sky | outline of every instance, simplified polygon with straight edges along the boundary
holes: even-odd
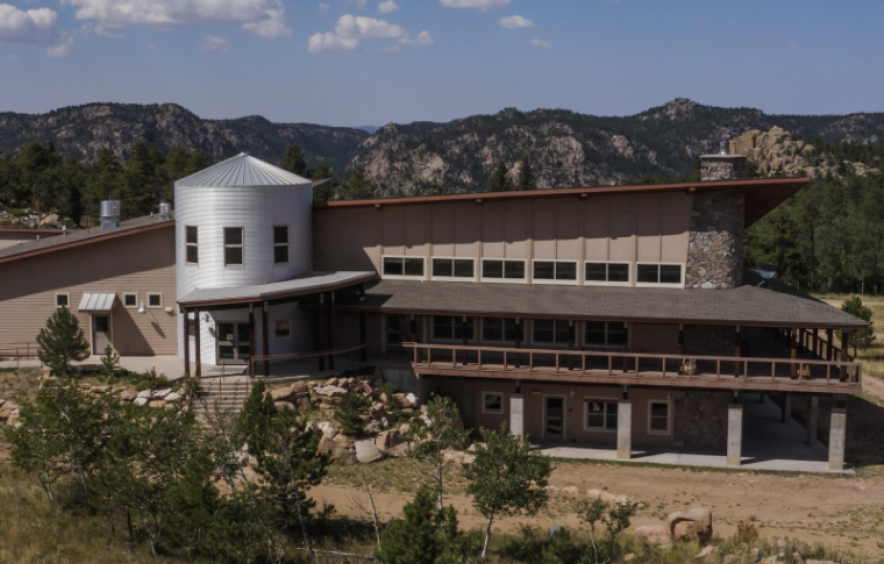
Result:
[[[261,115],[274,122],[304,122],[343,126],[382,125],[389,122],[443,121],[515,107],[521,110],[559,108],[597,115],[632,115],[682,96],[706,105],[758,108],[768,113],[835,114],[884,110],[884,1],[873,0],[463,0],[0,0],[0,111],[35,113],[91,102],[176,103],[207,119]]]

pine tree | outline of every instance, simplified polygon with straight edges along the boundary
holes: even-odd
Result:
[[[363,167],[359,166],[353,169],[350,175],[343,185],[343,194],[345,199],[372,199],[376,197],[376,193],[377,187],[366,175]]]
[[[440,511],[435,505],[433,492],[430,487],[423,485],[417,492],[414,499],[403,507],[403,518],[392,521],[382,535],[379,549],[375,553],[376,561],[381,564],[435,564],[445,549],[445,541],[440,532],[445,520],[447,529],[456,528],[456,519],[452,508]]]
[[[427,417],[431,422],[430,426],[419,424],[415,422],[411,424],[409,434],[415,446],[410,450],[409,455],[419,460],[430,459],[435,467],[435,479],[437,483],[437,506],[441,509],[443,505],[443,478],[447,452],[451,450],[457,451],[466,448],[469,432],[465,430],[457,407],[450,398],[436,396],[431,399],[427,406]]]
[[[865,351],[872,346],[872,343],[876,338],[874,334],[874,328],[871,322],[872,312],[871,308],[863,305],[862,300],[859,296],[854,296],[842,303],[842,310],[864,321],[870,322],[868,328],[857,330],[853,330],[848,333],[848,343],[854,347],[854,356],[857,356],[857,349]]]
[[[536,179],[530,164],[527,154],[524,154],[519,162],[519,174],[518,183],[516,189],[521,191],[530,190],[536,190],[537,188]]]
[[[308,179],[310,175],[308,171],[305,157],[299,144],[292,144],[287,147],[281,166],[283,169],[303,177]]]
[[[79,324],[77,319],[66,306],[61,306],[47,321],[46,328],[41,329],[36,339],[39,346],[38,357],[42,363],[49,367],[58,377],[69,376],[71,372],[71,362],[83,360],[88,357],[90,347]]]
[[[339,424],[341,433],[345,435],[357,435],[361,433],[365,422],[364,412],[371,406],[371,400],[361,395],[350,391],[342,397],[339,405],[334,415],[335,421]]]
[[[102,366],[102,372],[108,377],[113,376],[116,365],[120,358],[118,354],[116,354],[112,345],[108,344],[103,351],[104,354],[100,358]]]
[[[490,192],[511,191],[514,187],[511,179],[507,175],[507,170],[506,165],[503,160],[499,160],[495,169],[489,178],[487,186],[487,191]]]

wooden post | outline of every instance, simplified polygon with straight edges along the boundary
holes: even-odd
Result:
[[[254,367],[255,346],[256,342],[255,333],[255,316],[254,312],[255,304],[249,304],[249,370],[248,374],[251,379],[255,376]]]
[[[798,354],[798,341],[799,337],[797,329],[792,329],[791,334],[792,332],[791,358],[794,362],[797,358]],[[793,362],[790,366],[790,374],[792,379],[797,378],[798,374],[798,366]]]
[[[827,338],[826,347],[826,360],[831,361],[833,358],[833,329],[826,329],[826,340]]]
[[[201,378],[201,348],[200,335],[201,331],[200,322],[200,312],[199,308],[194,308],[195,326],[195,353],[196,375],[197,379]]]
[[[569,320],[568,341],[568,350],[573,352],[575,341],[575,330],[576,328],[573,320]],[[569,371],[573,370],[573,354],[568,354],[568,369]]]
[[[367,334],[366,327],[366,315],[364,312],[360,312],[359,315],[360,343],[363,347],[360,351],[360,362],[366,362],[367,360],[366,335]]]
[[[467,327],[467,320],[466,316],[462,316],[462,343],[465,348],[468,344]],[[467,365],[468,355],[468,351],[464,349],[463,354],[462,363],[465,367]]]
[[[335,346],[335,292],[329,292],[328,318],[329,332],[328,338],[329,350],[334,350]],[[330,353],[328,357],[329,370],[335,370],[335,363],[334,354]]]
[[[818,329],[814,328],[812,333],[813,351],[813,356],[821,356],[821,350],[819,338]]]
[[[410,314],[409,328],[410,334],[410,340],[415,343],[417,342],[416,333],[416,322],[414,314]]]
[[[679,324],[678,332],[677,353],[679,356],[684,355],[684,324]]]
[[[849,331],[846,330],[842,330],[841,335],[841,351],[840,362],[848,362],[849,358],[849,350],[848,346],[849,342]]]
[[[319,305],[317,314],[318,318],[318,325],[316,337],[316,343],[315,350],[320,351],[325,350],[325,341],[324,312],[325,294],[320,292],[319,297]],[[325,371],[325,357],[321,355],[318,358],[319,367],[318,367],[319,371]]]
[[[741,327],[736,325],[734,336],[734,357],[741,357],[741,340],[742,342]],[[734,361],[734,373],[735,377],[740,377],[740,361]]]
[[[189,318],[188,320],[189,313],[187,309],[183,309],[183,337],[184,341],[183,345],[184,361],[184,369],[185,377],[190,377],[191,375],[190,363],[189,330]]]
[[[270,362],[268,358],[270,353],[269,352],[269,303],[265,300],[262,307],[262,341],[263,355],[265,359],[263,363],[263,370],[265,378],[270,376]]]

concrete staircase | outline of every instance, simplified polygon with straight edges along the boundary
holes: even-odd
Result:
[[[251,387],[246,378],[238,376],[221,378],[204,378],[201,383],[201,389],[195,398],[193,409],[197,414],[215,410],[237,412],[241,411],[244,403],[249,394]]]

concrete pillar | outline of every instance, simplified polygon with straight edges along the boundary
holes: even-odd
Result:
[[[842,471],[844,466],[844,461],[846,438],[846,407],[832,407],[829,436],[829,455],[828,466],[829,470],[838,471]]]
[[[618,401],[617,443],[617,459],[631,459],[631,442],[632,402],[628,399],[622,399]]]
[[[743,421],[743,408],[742,404],[730,404],[728,407],[728,430],[727,449],[726,464],[729,466],[739,466],[741,462],[742,433]]]
[[[524,437],[524,395],[515,393],[510,395],[510,433],[516,436]]]
[[[786,394],[783,399],[782,422],[785,424],[789,424],[792,419],[792,395]]]
[[[810,398],[810,407],[808,415],[807,425],[806,429],[807,433],[807,444],[811,446],[817,444],[819,413],[819,402],[818,397],[814,396]]]

